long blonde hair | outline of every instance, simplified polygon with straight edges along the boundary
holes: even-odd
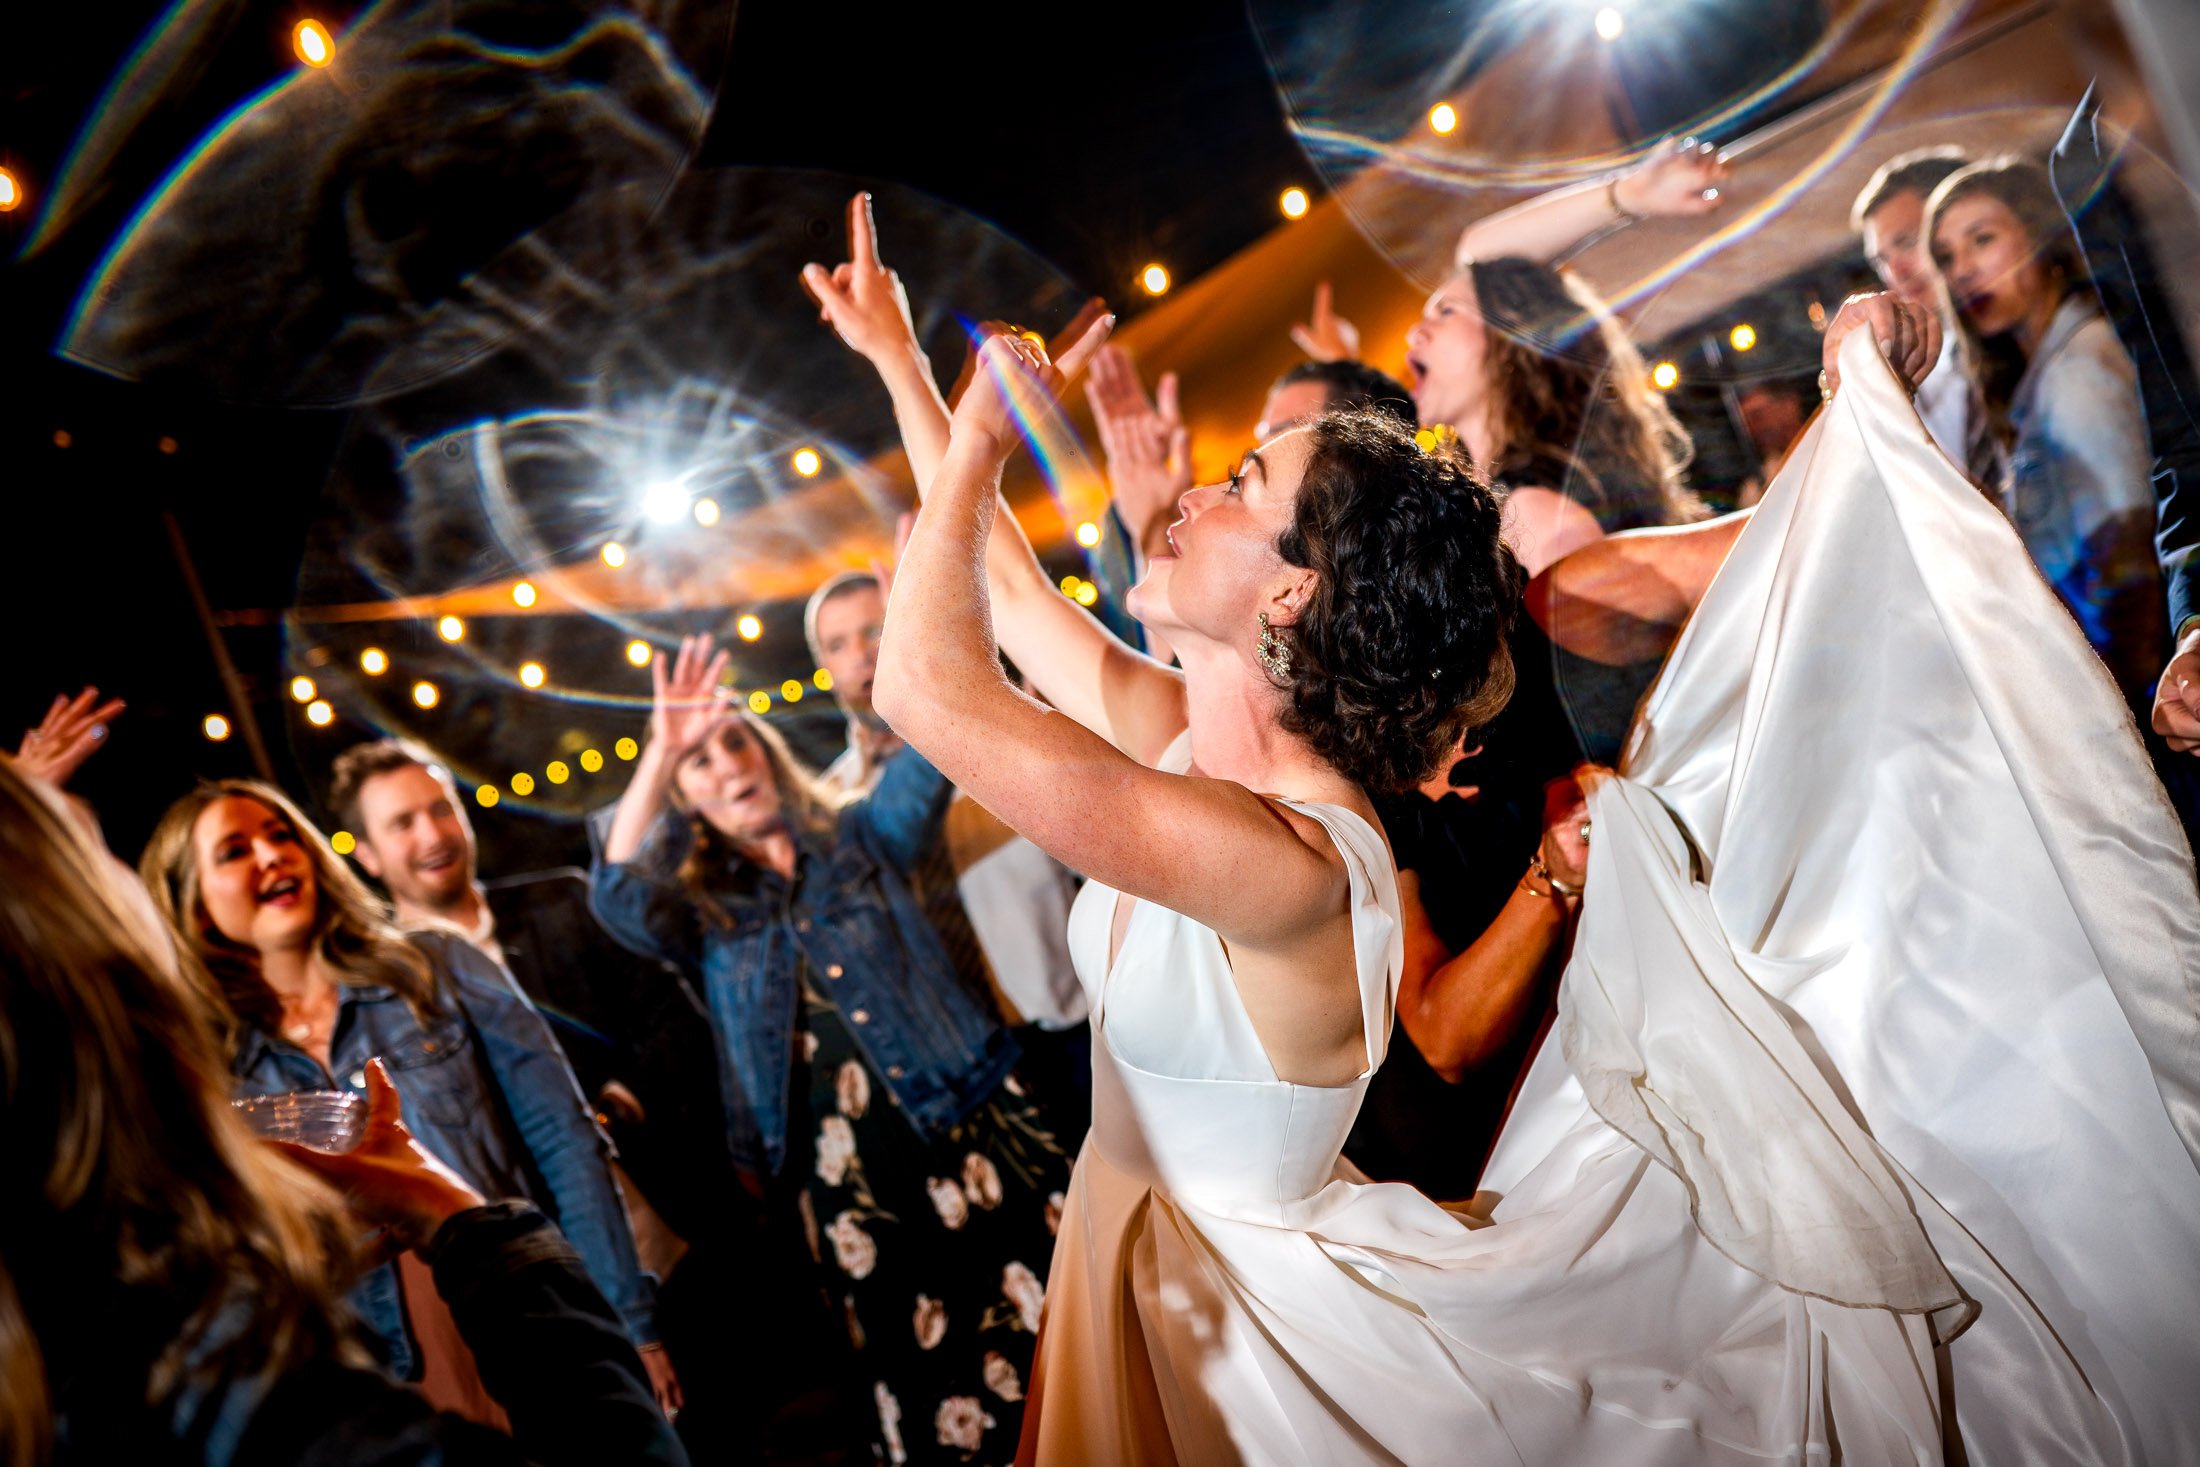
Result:
[[[814,836],[828,836],[836,830],[840,811],[851,799],[832,790],[794,754],[781,733],[747,710],[732,710],[725,721],[739,721],[764,752],[786,819],[796,828]],[[711,890],[738,856],[724,836],[699,815],[690,810],[678,794],[676,781],[671,792],[671,805],[690,819],[691,838],[686,856],[678,868],[677,879],[709,921],[722,927],[732,921]],[[708,738],[718,738],[722,725],[714,726]]]
[[[317,918],[312,939],[315,952],[341,983],[385,986],[400,995],[423,1021],[437,1011],[434,972],[426,956],[392,924],[369,889],[335,853],[303,811],[279,790],[259,781],[230,779],[205,783],[172,805],[159,821],[140,858],[140,870],[162,914],[208,970],[224,1003],[239,1019],[273,1033],[280,1022],[280,1004],[261,976],[259,953],[216,932],[203,910],[194,834],[197,818],[215,801],[236,795],[265,805],[291,826],[313,866],[317,893]]]
[[[228,1068],[202,1007],[170,970],[171,953],[118,886],[126,878],[55,798],[0,759],[0,1131],[7,1161],[0,1169],[0,1467],[36,1467],[52,1453],[55,1373],[82,1362],[48,1358],[46,1339],[64,1319],[97,1319],[120,1292],[177,1310],[178,1331],[147,1364],[146,1402],[161,1401],[182,1385],[271,1376],[318,1357],[360,1362],[336,1299],[353,1272],[343,1207],[328,1189],[253,1137],[230,1109]],[[232,1331],[224,1309],[247,1303],[250,1323]]]

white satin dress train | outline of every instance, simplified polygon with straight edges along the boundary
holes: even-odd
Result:
[[[1142,903],[1107,961],[1115,892],[1089,884],[1071,918],[1071,947],[1094,1014],[1095,1116],[1061,1226],[1020,1459],[1037,1463],[1836,1463],[2200,1462],[2200,1172],[2194,1168],[2200,931],[2190,859],[2106,676],[1992,508],[1947,467],[1868,343],[1843,359],[1849,385],[1789,461],[1645,704],[1624,772],[1594,790],[1590,890],[1560,1013],[1472,1210],[1446,1211],[1405,1186],[1367,1183],[1337,1156],[1365,1089],[1278,1081],[1245,1014],[1216,935],[1177,913]],[[1381,1062],[1399,969],[1395,884],[1382,838],[1348,810],[1302,804],[1330,832],[1349,870],[1369,1071]]]

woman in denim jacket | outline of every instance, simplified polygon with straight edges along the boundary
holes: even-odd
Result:
[[[672,669],[657,660],[651,737],[610,828],[592,883],[596,914],[619,941],[699,977],[722,1049],[728,1125],[737,1160],[759,1181],[773,1210],[793,1213],[859,1354],[856,1379],[877,1404],[880,1436],[891,1460],[1005,1461],[1014,1453],[1043,1284],[1069,1166],[1050,1124],[1012,1073],[1018,1049],[988,1004],[966,990],[910,887],[909,872],[938,834],[952,788],[921,755],[897,754],[871,795],[843,804],[826,795],[768,725],[729,706],[719,680],[729,660],[702,637],[685,642]],[[669,807],[685,820],[687,841],[655,841]]]
[[[368,1059],[381,1057],[403,1095],[403,1119],[419,1142],[487,1197],[532,1199],[556,1220],[641,1349],[661,1405],[676,1408],[678,1386],[656,1338],[653,1277],[640,1267],[610,1152],[546,1023],[496,964],[454,934],[401,934],[380,915],[369,892],[288,797],[259,782],[232,780],[203,786],[169,808],[148,843],[140,867],[159,907],[209,974],[227,1021],[236,1096],[337,1088],[364,1094]],[[424,1271],[407,1283],[402,1260],[370,1272],[352,1297],[394,1374],[412,1380],[444,1360],[413,1331],[417,1322],[440,1332],[446,1316],[407,1287],[432,1289]],[[496,1416],[462,1364],[449,1391],[431,1376],[431,1395],[474,1415]]]

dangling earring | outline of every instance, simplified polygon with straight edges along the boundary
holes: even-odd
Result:
[[[1288,682],[1291,674],[1292,657],[1290,648],[1271,626],[1266,612],[1259,612],[1258,616],[1260,631],[1255,650],[1256,659],[1273,680]]]

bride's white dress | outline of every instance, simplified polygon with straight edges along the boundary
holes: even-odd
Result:
[[[1624,771],[1594,791],[1590,890],[1553,1042],[1532,1072],[1472,1210],[1447,1211],[1403,1185],[1365,1183],[1337,1155],[1366,1086],[1303,1087],[1278,1080],[1239,1001],[1223,947],[1211,930],[1148,902],[1136,906],[1110,963],[1114,891],[1088,884],[1071,918],[1071,948],[1093,1010],[1095,1114],[1061,1226],[1020,1457],[1034,1463],[1912,1463],[2200,1462],[2200,1001],[2200,927],[2190,859],[2106,676],[1996,513],[1941,460],[1868,343],[1843,359],[1848,386],[1789,462],[1646,702]],[[1369,1071],[1381,1062],[1400,967],[1395,884],[1383,839],[1349,810],[1301,804],[1331,833],[1349,869]]]

